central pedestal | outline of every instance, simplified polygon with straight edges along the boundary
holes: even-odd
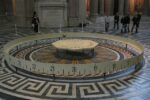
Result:
[[[68,39],[66,40],[60,40],[53,43],[52,44],[56,49],[56,55],[59,57],[69,59],[83,59],[91,57],[95,56],[94,55],[94,49],[98,44],[99,43],[90,40],[74,39]]]

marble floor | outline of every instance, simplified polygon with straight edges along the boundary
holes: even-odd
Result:
[[[51,79],[38,78],[32,75],[26,75],[14,72],[14,71],[9,69],[3,62],[2,64],[2,54],[0,50],[0,100],[56,100],[150,100],[150,44],[150,18],[148,17],[142,17],[141,25],[140,26],[139,33],[133,34],[128,34],[126,33],[120,34],[120,30],[113,30],[113,25],[109,25],[111,26],[109,32],[107,33],[104,32],[104,26],[103,17],[98,17],[95,23],[91,23],[82,30],[82,29],[78,27],[62,28],[61,31],[64,32],[79,32],[84,31],[86,32],[99,33],[117,35],[130,38],[136,40],[144,45],[145,47],[144,58],[145,56],[145,64],[142,69],[137,72],[123,75],[117,75],[109,77],[105,79],[91,79],[84,81],[86,80],[70,80],[72,81],[59,79],[54,80],[50,78]],[[12,40],[30,35],[41,34],[54,33],[59,34],[60,30],[60,29],[55,28],[51,29],[45,29],[47,28],[40,29],[40,33],[35,33],[29,28],[19,28],[15,29],[15,25],[8,23],[4,23],[0,24],[0,49],[2,49],[3,45]]]

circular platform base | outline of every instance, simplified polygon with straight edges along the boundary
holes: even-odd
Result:
[[[122,59],[124,58],[123,53],[122,55],[121,51],[118,51],[107,47],[101,46],[100,45],[96,47],[94,52],[95,52],[93,56],[88,55],[81,53],[69,54],[69,52],[68,51],[66,55],[65,51],[63,54],[61,51],[61,56],[62,57],[58,56],[58,52],[56,52],[55,48],[52,46],[48,45],[44,46],[46,45],[41,45],[39,46],[31,47],[24,49],[20,51],[15,54],[16,57],[28,60],[41,62],[44,63],[50,63],[67,64],[75,64],[73,63],[80,64],[97,63],[105,62],[109,61],[113,61],[117,60]],[[72,51],[71,53],[73,53]],[[21,55],[23,56],[20,56]],[[24,57],[26,58],[23,58]]]

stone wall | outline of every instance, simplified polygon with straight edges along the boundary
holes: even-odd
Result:
[[[41,28],[42,27],[61,27],[59,26],[63,27],[67,26],[67,4],[66,0],[37,0],[35,3],[35,8],[38,14],[40,21]]]
[[[0,0],[0,16],[1,18],[5,18],[6,15],[7,17],[7,18],[13,21],[17,26],[26,27],[31,27],[31,23],[32,17],[34,11],[37,11],[38,15],[40,19],[40,26],[43,27],[57,27],[78,26],[81,22],[86,23],[87,16],[86,15],[86,2],[85,0]],[[90,16],[91,20],[96,18],[96,17],[100,15],[101,16],[105,15],[106,13],[109,15],[113,15],[114,12],[115,0],[91,0],[90,5],[90,13],[89,18]],[[129,0],[118,0],[117,10],[115,11],[118,11],[120,15],[122,15],[129,12]],[[150,0],[144,0],[144,3],[143,14],[146,15],[150,16]],[[15,6],[13,5],[15,2]],[[15,7],[15,12],[14,10]]]
[[[16,11],[15,20],[15,24],[19,25],[17,26],[26,27],[31,27],[32,13],[33,15],[34,7],[34,0],[16,0]]]

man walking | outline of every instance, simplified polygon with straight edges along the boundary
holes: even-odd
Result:
[[[114,29],[115,29],[117,25],[117,31],[119,28],[119,16],[117,12],[114,17]]]
[[[124,30],[128,30],[126,31],[130,32],[130,17],[128,13],[125,18],[126,25],[126,29]]]
[[[122,26],[121,31],[122,34],[125,30],[125,18],[126,17],[122,16],[121,21]]]
[[[136,34],[138,32],[139,22],[139,20],[137,15],[138,14],[134,15],[133,19],[132,17],[133,24],[131,32],[133,32],[134,28],[136,29]]]

